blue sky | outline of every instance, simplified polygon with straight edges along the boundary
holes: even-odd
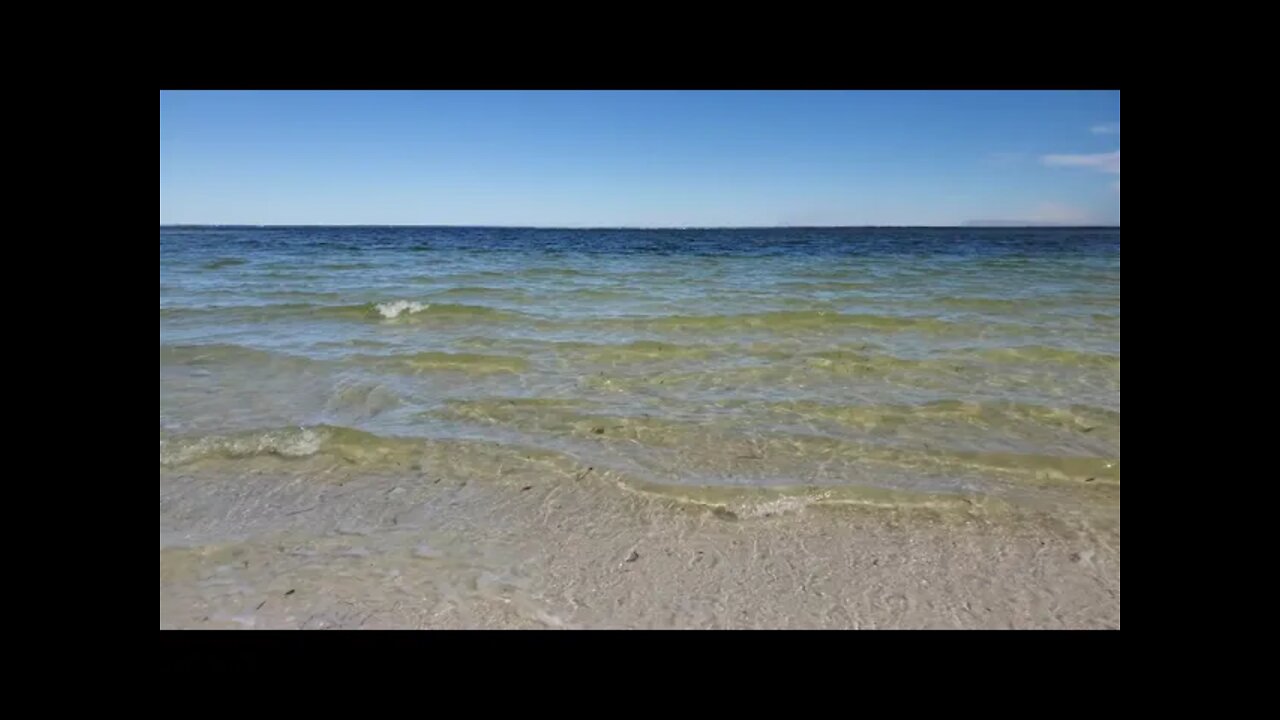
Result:
[[[1120,92],[934,91],[906,92],[694,91],[634,92],[326,92],[162,92],[160,100],[160,222],[226,224],[407,224],[602,227],[837,225],[956,225],[981,221],[1119,225]]]

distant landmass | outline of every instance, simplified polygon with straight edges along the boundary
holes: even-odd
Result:
[[[964,227],[1061,227],[1067,225],[1063,223],[1027,221],[1021,220],[971,220],[964,223]]]
[[[1119,225],[1102,225],[1098,226],[1088,225],[1082,225],[1078,223],[1055,222],[1020,220],[1005,220],[981,219],[977,220],[966,221],[962,226],[967,227],[1083,227],[1119,227]]]

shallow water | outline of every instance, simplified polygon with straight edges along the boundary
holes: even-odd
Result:
[[[166,582],[193,556],[206,563],[230,543],[250,554],[267,552],[253,543],[322,547],[329,567],[352,562],[390,573],[418,551],[470,558],[470,586],[529,567],[513,530],[599,524],[651,534],[654,522],[673,528],[672,551],[724,530],[653,515],[655,505],[701,509],[715,522],[791,517],[838,507],[920,508],[961,520],[1020,512],[1108,538],[1089,547],[1114,548],[1114,585],[1118,594],[1120,447],[1120,244],[1119,229],[981,229],[559,230],[460,228],[174,228],[160,229],[160,372],[162,625]],[[273,582],[271,574],[220,584],[226,564],[206,567],[183,593],[233,593]],[[341,523],[377,516],[357,558]],[[542,505],[530,500],[549,483],[568,483],[572,491]],[[468,608],[452,585],[440,607]],[[552,612],[523,594],[531,618]],[[254,617],[229,600],[224,617]],[[478,525],[449,531],[466,511]],[[483,501],[452,497],[483,487]],[[506,537],[499,550],[480,552],[493,537]],[[572,511],[573,523],[556,525],[555,513]],[[478,615],[461,615],[458,624],[485,624]],[[555,553],[537,559],[548,572]]]
[[[598,467],[617,467],[646,482],[678,486],[850,486],[910,491],[1055,498],[1052,483],[1120,483],[1120,243],[1118,230],[820,229],[650,231],[429,228],[162,228],[160,262],[161,463],[258,452],[302,455],[324,451],[325,426],[363,431],[360,442],[375,444],[390,438],[491,439],[568,454]]]

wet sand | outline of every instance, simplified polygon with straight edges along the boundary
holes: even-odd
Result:
[[[266,458],[194,465],[161,471],[160,623],[162,628],[690,628],[1120,628],[1119,497],[1087,513],[1048,513],[963,502],[940,506],[894,507],[773,503],[747,513],[630,490],[610,473],[542,462],[511,463],[495,456],[492,467],[460,466],[445,457],[410,470],[376,472],[318,461]]]

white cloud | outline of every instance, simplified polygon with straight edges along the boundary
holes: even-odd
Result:
[[[1104,123],[1095,125],[1090,128],[1091,132],[1095,134],[1100,134],[1109,135],[1111,134],[1120,135],[1120,122],[1115,122],[1113,123]]]
[[[1054,154],[1042,156],[1042,161],[1045,165],[1053,167],[1077,167],[1090,168],[1100,171],[1115,174],[1120,174],[1120,150],[1108,153],[1084,154]]]

